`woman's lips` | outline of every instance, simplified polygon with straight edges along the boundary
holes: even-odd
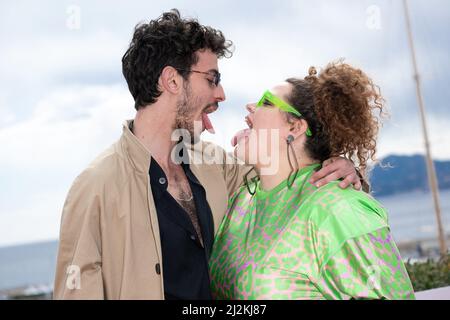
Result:
[[[251,131],[251,129],[247,129],[249,128],[245,129],[244,129],[237,132],[232,139],[231,142],[232,147],[235,147],[241,139],[250,135]]]
[[[248,115],[245,117],[245,121],[249,127],[250,129],[251,127],[252,129],[253,125],[252,121]]]
[[[249,128],[243,129],[237,132],[234,136],[231,141],[231,145],[234,147],[236,146],[241,139],[246,137],[249,136],[253,127],[253,125],[252,121],[248,115],[245,118],[245,122],[246,122]]]

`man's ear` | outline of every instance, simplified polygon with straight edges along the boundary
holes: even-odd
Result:
[[[173,94],[175,94],[179,93],[180,89],[181,87],[182,89],[182,81],[183,81],[181,76],[176,69],[171,66],[166,66],[162,71],[158,82],[159,86],[161,89],[161,91],[167,91]]]
[[[305,134],[308,127],[308,126],[307,122],[303,119],[296,119],[291,122],[290,133],[290,134],[294,136],[294,138],[297,138],[302,135]]]

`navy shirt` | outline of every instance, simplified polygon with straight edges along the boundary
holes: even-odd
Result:
[[[214,229],[212,213],[206,198],[206,192],[190,169],[188,164],[181,164],[191,188],[203,239],[203,246],[187,213],[170,194],[167,190],[168,186],[167,177],[158,163],[152,157],[149,171],[151,187],[158,218],[161,240],[165,299],[190,299],[195,300],[199,299],[206,300],[211,299],[210,284],[208,265],[208,261],[214,238]]]

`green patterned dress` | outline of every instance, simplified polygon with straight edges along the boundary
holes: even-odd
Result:
[[[244,185],[230,199],[228,211],[217,233],[210,261],[211,285],[213,296],[218,299],[414,299],[414,292],[406,270],[390,232],[386,212],[377,201],[365,193],[350,188],[342,190],[335,181],[318,189],[307,181],[319,165],[313,165],[300,170],[290,189],[285,181],[267,193],[257,187],[255,195],[251,196]]]

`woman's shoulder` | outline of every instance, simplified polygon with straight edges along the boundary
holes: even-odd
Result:
[[[363,234],[365,229],[369,232],[379,228],[388,226],[387,212],[379,202],[370,195],[362,191],[355,190],[351,187],[344,189],[339,187],[339,181],[334,181],[313,191],[305,201],[302,206],[302,212],[308,212],[310,223],[311,221],[318,228],[334,228],[338,225],[343,227],[347,226],[352,230],[358,230]]]

